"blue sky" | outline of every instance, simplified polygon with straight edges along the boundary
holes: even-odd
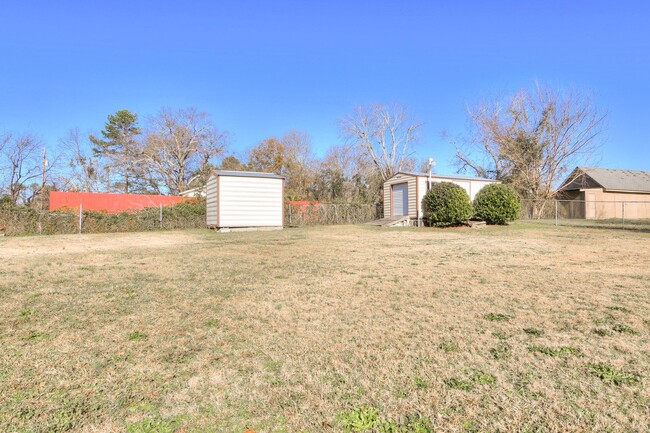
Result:
[[[297,128],[310,134],[317,155],[338,142],[337,119],[350,112],[356,104],[399,102],[424,123],[422,140],[416,149],[418,160],[435,157],[439,173],[452,173],[453,147],[440,135],[444,131],[455,137],[467,130],[466,108],[482,99],[502,96],[538,81],[556,87],[572,87],[595,92],[599,106],[608,112],[608,126],[599,160],[599,166],[650,170],[650,6],[648,2],[593,2],[517,1],[508,2],[360,1],[227,1],[92,1],[0,1],[0,131],[34,131],[52,146],[73,126],[83,131],[100,131],[107,115],[125,107],[144,118],[165,106],[176,108],[194,106],[211,114],[214,123],[231,133],[231,150],[239,155],[262,139]]]

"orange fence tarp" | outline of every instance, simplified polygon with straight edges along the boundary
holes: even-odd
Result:
[[[176,196],[133,194],[94,193],[82,192],[60,192],[52,191],[49,195],[49,210],[55,210],[61,208],[65,208],[78,209],[81,204],[83,210],[89,210],[104,211],[110,213],[116,213],[126,211],[134,211],[143,209],[149,207],[155,207],[172,205],[181,202],[191,200],[185,197]]]

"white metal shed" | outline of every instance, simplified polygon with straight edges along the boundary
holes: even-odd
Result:
[[[283,211],[284,177],[270,173],[231,171],[213,171],[208,179],[206,187],[206,220],[208,228],[276,228],[281,229],[283,225]]]
[[[471,200],[473,201],[476,193],[486,185],[492,183],[498,183],[498,181],[487,179],[461,176],[433,175],[422,173],[399,172],[385,181],[383,186],[384,204],[384,217],[404,216],[413,221],[419,222],[423,217],[422,199],[432,184],[438,182],[451,182],[459,185],[466,190]]]

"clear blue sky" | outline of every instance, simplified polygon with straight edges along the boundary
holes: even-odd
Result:
[[[608,125],[600,166],[650,170],[650,2],[484,1],[258,1],[20,1],[0,0],[0,131],[34,131],[51,146],[73,126],[83,131],[100,131],[108,114],[124,107],[144,117],[164,107],[194,106],[211,114],[214,123],[232,133],[231,150],[239,154],[262,139],[295,128],[309,132],[317,154],[338,141],[337,118],[352,111],[355,104],[399,102],[426,125],[417,152],[418,160],[432,156],[438,160],[438,173],[452,173],[453,147],[439,135],[446,129],[452,136],[464,133],[467,126],[466,107],[485,97],[501,96],[538,81],[554,86],[593,90],[601,107],[608,112]]]

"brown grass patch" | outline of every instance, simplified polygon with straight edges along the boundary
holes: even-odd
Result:
[[[0,238],[0,431],[179,431],[334,432],[354,423],[345,417],[367,410],[383,423],[412,429],[415,422],[443,431],[642,431],[648,429],[650,352],[648,343],[650,300],[650,252],[647,233],[517,225],[480,230],[382,229],[353,226],[288,229],[281,232],[219,233],[197,231],[14,238]]]

